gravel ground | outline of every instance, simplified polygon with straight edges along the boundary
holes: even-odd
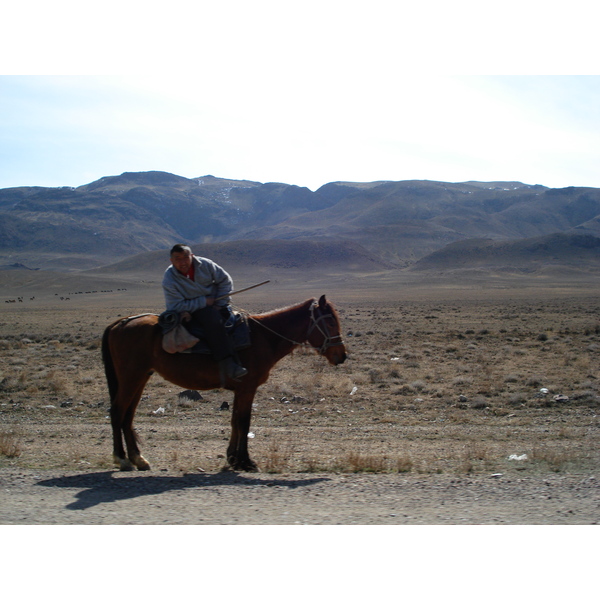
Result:
[[[231,472],[180,474],[101,472],[39,472],[5,469],[0,472],[0,524],[132,524],[283,525],[306,524],[312,525],[503,524],[588,524],[596,524],[600,516],[600,485],[594,476],[555,475],[521,478],[498,476],[482,476],[358,474],[239,474]]]

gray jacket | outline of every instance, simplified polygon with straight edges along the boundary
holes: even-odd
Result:
[[[210,259],[193,256],[194,266],[194,282],[181,274],[171,264],[165,271],[162,283],[166,304],[166,309],[181,312],[192,312],[206,307],[206,296],[216,297],[227,296],[215,304],[219,306],[226,306],[230,300],[228,296],[233,290],[233,281],[227,272]]]

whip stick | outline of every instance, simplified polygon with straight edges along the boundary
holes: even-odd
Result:
[[[244,288],[240,290],[234,291],[224,296],[220,296],[214,300],[217,301],[221,299],[253,289],[271,282],[269,281],[271,280],[267,280],[260,283]]]

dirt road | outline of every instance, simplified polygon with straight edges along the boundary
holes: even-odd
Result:
[[[5,469],[0,472],[0,524],[269,524],[273,525],[316,524],[333,525],[477,524],[596,524],[600,516],[600,484],[594,476],[552,475],[519,479],[501,475],[474,476],[382,474],[279,474],[195,473],[173,475],[167,472],[132,473],[110,472],[39,472]]]

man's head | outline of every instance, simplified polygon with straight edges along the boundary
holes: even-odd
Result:
[[[193,254],[189,246],[181,244],[177,244],[170,250],[170,260],[175,269],[184,275],[187,274],[191,267]]]

